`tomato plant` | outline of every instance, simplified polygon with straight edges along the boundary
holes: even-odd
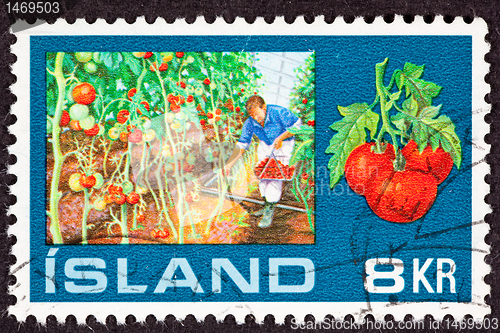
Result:
[[[219,224],[229,180],[221,172],[232,146],[239,138],[245,114],[243,110],[246,99],[258,91],[257,86],[258,71],[253,67],[254,55],[250,53],[206,52],[88,52],[66,53],[47,53],[47,136],[49,153],[48,162],[48,199],[49,239],[55,244],[63,244],[73,230],[81,230],[80,239],[83,244],[94,241],[105,231],[108,238],[115,237],[122,243],[129,243],[129,233],[152,227],[162,231],[162,241],[181,243],[199,237],[199,232],[208,233],[213,222]],[[203,231],[195,228],[200,219],[190,207],[199,201],[200,193],[197,178],[207,171],[206,163],[219,174],[217,185],[220,194]],[[81,223],[73,225],[59,217],[78,207],[68,207],[63,194],[67,187],[70,192],[69,198],[80,202],[82,209],[78,214]],[[152,237],[149,228],[142,237]]]
[[[330,159],[328,166],[330,170],[330,184],[332,188],[345,175],[348,183],[355,192],[366,196],[368,204],[377,216],[392,222],[410,222],[420,218],[430,209],[436,197],[437,187],[449,174],[454,163],[458,169],[461,163],[461,142],[455,131],[455,125],[449,117],[440,113],[442,106],[433,106],[432,101],[440,92],[442,88],[435,83],[423,80],[424,66],[406,63],[403,69],[395,70],[387,87],[384,82],[388,59],[375,65],[376,98],[372,103],[355,103],[346,107],[338,106],[338,111],[343,118],[330,126],[336,133],[331,140],[326,152],[333,155]],[[362,194],[360,187],[366,191]],[[371,166],[375,171],[370,171]]]
[[[299,177],[294,177],[292,184],[292,191],[296,199],[305,205],[307,213],[310,229],[314,232],[313,212],[314,206],[312,201],[313,199],[315,184],[314,180],[315,150],[314,140],[315,136],[315,53],[312,53],[306,60],[304,64],[296,70],[297,82],[291,94],[290,109],[300,117],[303,125],[299,128],[292,128],[288,130],[295,135],[295,143],[294,152],[291,159],[290,164],[299,163],[296,173],[301,174],[307,174],[309,181],[305,183],[301,181]]]

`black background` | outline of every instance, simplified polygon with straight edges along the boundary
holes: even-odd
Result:
[[[484,18],[490,28],[485,40],[492,46],[484,59],[491,65],[489,74],[485,75],[485,81],[490,84],[491,92],[484,97],[486,102],[491,104],[491,112],[484,117],[490,125],[490,133],[486,135],[486,142],[491,144],[491,153],[486,157],[492,172],[485,179],[490,185],[490,193],[484,200],[493,207],[493,213],[484,217],[491,229],[485,240],[491,247],[490,254],[486,256],[486,261],[491,267],[491,273],[484,278],[492,289],[484,301],[491,306],[491,318],[500,319],[500,238],[499,215],[500,195],[499,185],[500,133],[500,0],[471,1],[422,0],[392,1],[379,0],[365,1],[333,0],[329,1],[309,0],[295,1],[283,0],[223,1],[186,0],[170,1],[152,0],[148,1],[120,0],[103,1],[93,0],[59,0],[61,11],[58,15],[34,15],[8,14],[5,3],[9,2],[13,5],[15,1],[4,0],[0,5],[0,305],[0,332],[271,332],[281,332],[292,331],[289,327],[292,316],[278,319],[269,314],[263,323],[256,323],[252,316],[248,315],[243,324],[238,325],[233,316],[229,315],[221,322],[217,322],[214,316],[177,318],[170,315],[166,306],[163,319],[148,316],[144,322],[138,322],[132,314],[126,317],[124,325],[118,325],[117,320],[124,320],[110,315],[104,323],[99,323],[92,315],[88,316],[85,323],[77,323],[75,317],[59,318],[52,316],[45,318],[17,318],[8,315],[7,307],[16,303],[15,297],[7,293],[8,286],[16,283],[15,277],[9,276],[9,267],[16,263],[16,258],[10,252],[10,248],[16,241],[16,237],[8,234],[8,227],[16,222],[16,217],[8,214],[8,207],[16,202],[16,198],[9,194],[9,185],[15,184],[16,176],[8,174],[8,165],[16,163],[16,157],[8,153],[8,146],[17,140],[8,130],[8,126],[16,122],[16,117],[9,114],[10,106],[18,98],[11,93],[9,87],[17,80],[9,68],[17,59],[10,51],[10,46],[17,40],[9,31],[10,25],[17,19],[22,19],[31,24],[38,18],[47,20],[49,24],[61,16],[71,24],[78,18],[85,18],[90,24],[103,17],[110,24],[118,18],[124,18],[129,23],[133,23],[137,17],[145,16],[147,22],[151,23],[160,17],[170,23],[179,17],[192,24],[195,20],[205,20],[211,24],[218,16],[230,23],[237,17],[244,17],[250,24],[258,17],[263,17],[269,23],[273,22],[275,16],[284,16],[287,23],[293,23],[298,16],[304,16],[307,23],[322,19],[321,14],[329,24],[335,20],[344,20],[349,23],[361,16],[369,23],[377,16],[383,16],[386,22],[392,22],[394,15],[404,15],[405,21],[411,22],[416,15],[422,15],[428,24],[438,15],[443,15],[446,21],[463,20],[470,22],[476,17]],[[441,328],[441,332],[456,332],[460,330]],[[352,315],[336,319],[353,320]],[[429,324],[433,319],[430,313],[426,318]],[[305,321],[316,320],[311,316],[306,316]],[[384,320],[394,320],[389,313]],[[274,324],[285,319],[285,325]],[[459,319],[450,315],[446,317],[450,320]],[[461,330],[468,332],[479,330]],[[366,319],[374,319],[369,315]]]

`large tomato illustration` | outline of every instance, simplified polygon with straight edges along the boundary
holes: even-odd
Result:
[[[393,162],[395,158],[393,146],[390,144],[385,145],[383,153],[378,153],[373,150],[376,146],[374,142],[362,144],[353,150],[347,159],[345,167],[345,174],[346,180],[351,189],[357,193],[362,195],[365,194],[367,183],[370,178],[378,176],[379,172],[386,169],[393,170]]]
[[[453,161],[449,153],[445,152],[440,146],[434,152],[430,145],[428,146],[420,153],[418,149],[418,146],[415,141],[411,140],[401,151],[406,161],[405,170],[417,170],[431,174],[436,178],[438,184],[442,183],[447,178],[453,167]]]
[[[437,183],[433,176],[417,171],[395,171],[388,169],[383,170],[379,170],[379,174],[368,182],[365,194],[367,202],[370,207],[377,216],[388,221],[401,223],[414,221],[422,217],[431,207],[436,197],[437,189]]]
[[[404,223],[411,222],[421,218],[430,210],[437,196],[437,186],[447,178],[454,165],[459,169],[461,162],[461,142],[455,131],[455,126],[448,116],[440,114],[441,106],[432,106],[432,100],[440,94],[441,87],[434,83],[422,80],[424,65],[405,64],[403,69],[396,69],[388,86],[383,85],[388,59],[375,65],[375,80],[377,95],[374,102],[370,105],[366,103],[355,103],[346,107],[338,106],[339,113],[343,118],[331,125],[331,129],[337,131],[325,153],[333,154],[328,165],[330,172],[330,183],[332,187],[345,175],[348,184],[357,194],[364,195],[370,208],[378,217],[391,222]],[[381,110],[379,115],[375,110]]]

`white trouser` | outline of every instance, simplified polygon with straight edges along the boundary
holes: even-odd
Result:
[[[260,192],[262,197],[263,197],[269,202],[275,203],[279,201],[281,197],[282,191],[283,181],[277,180],[260,180],[259,187]],[[284,164],[284,165],[288,165],[292,155],[294,146],[294,139],[287,141],[283,141],[282,148],[274,150],[274,154],[275,158]],[[265,144],[263,141],[260,141],[257,152],[259,162],[269,157],[273,149],[273,146]]]

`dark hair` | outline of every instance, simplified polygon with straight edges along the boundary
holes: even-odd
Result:
[[[253,108],[258,107],[262,107],[265,103],[264,99],[260,96],[256,95],[252,95],[254,96],[249,97],[245,105],[247,112],[252,110]]]

